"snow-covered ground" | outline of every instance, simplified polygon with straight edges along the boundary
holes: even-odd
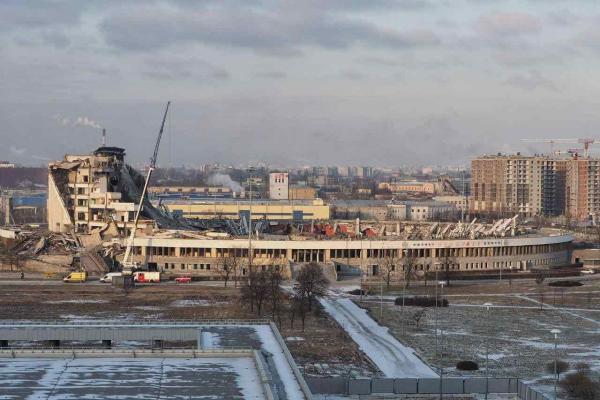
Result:
[[[321,299],[321,303],[326,311],[343,327],[360,348],[386,376],[395,378],[406,377],[437,377],[436,373],[416,355],[413,349],[402,344],[388,332],[388,328],[379,325],[367,314],[366,310],[359,307],[350,299],[339,295],[333,295]]]
[[[70,359],[20,359],[0,360],[0,399],[50,399],[54,400],[77,399],[139,399],[238,398],[256,400],[265,398],[262,386],[254,360],[250,357],[236,357],[234,358],[204,358],[182,359],[155,358],[139,359],[116,358]]]

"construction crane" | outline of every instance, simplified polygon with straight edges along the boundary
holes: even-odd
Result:
[[[572,138],[570,139],[522,139],[523,142],[534,143],[546,143],[550,144],[551,148],[551,153],[554,153],[554,144],[569,144],[574,143],[583,145],[583,154],[586,159],[588,157],[589,149],[590,145],[600,143],[600,140],[589,138]]]
[[[131,275],[135,266],[134,262],[132,260],[132,249],[138,224],[143,204],[147,191],[148,186],[152,173],[155,169],[161,140],[164,130],[166,119],[170,105],[170,101],[168,101],[166,107],[159,132],[156,142],[153,155],[152,155],[143,188],[138,207],[135,214],[134,223],[129,236],[123,261],[123,275]]]

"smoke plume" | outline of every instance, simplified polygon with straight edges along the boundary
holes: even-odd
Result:
[[[103,127],[99,123],[86,116],[80,116],[72,118],[67,116],[55,115],[53,119],[57,120],[60,125],[65,126],[83,127],[87,127],[95,129],[100,129]]]
[[[242,188],[239,183],[231,179],[231,178],[228,174],[215,173],[208,178],[207,181],[209,185],[220,186],[225,186],[230,188],[234,192],[241,192]]]

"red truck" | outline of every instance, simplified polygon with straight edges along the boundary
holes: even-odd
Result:
[[[156,283],[160,282],[160,272],[139,271],[134,273],[134,282],[139,283]]]

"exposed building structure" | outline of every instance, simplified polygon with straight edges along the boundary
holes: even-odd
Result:
[[[471,198],[469,204],[470,211],[477,214],[512,215],[516,213],[526,216],[555,216],[563,214],[565,210],[565,184],[568,164],[572,161],[564,159],[557,159],[546,156],[524,156],[519,153],[515,155],[505,155],[483,156],[472,160],[472,167]]]
[[[54,232],[70,232],[88,233],[96,229],[106,229],[112,222],[121,233],[125,233],[131,228],[135,210],[139,207],[143,177],[124,162],[125,153],[124,149],[113,147],[102,147],[88,155],[65,155],[64,160],[50,163],[48,170],[48,194],[47,207],[48,229]],[[147,218],[140,226],[151,225],[168,226],[172,221],[144,199],[143,215]]]
[[[269,174],[269,198],[273,200],[289,200],[289,180],[287,172],[273,172]]]
[[[213,201],[164,201],[163,206],[176,216],[192,219],[219,219],[248,220],[251,213],[253,221],[262,219],[274,221],[283,220],[295,221],[314,220],[328,220],[330,216],[330,207],[319,199],[312,200],[284,201],[255,200],[251,201],[245,200],[231,200],[224,199]]]

